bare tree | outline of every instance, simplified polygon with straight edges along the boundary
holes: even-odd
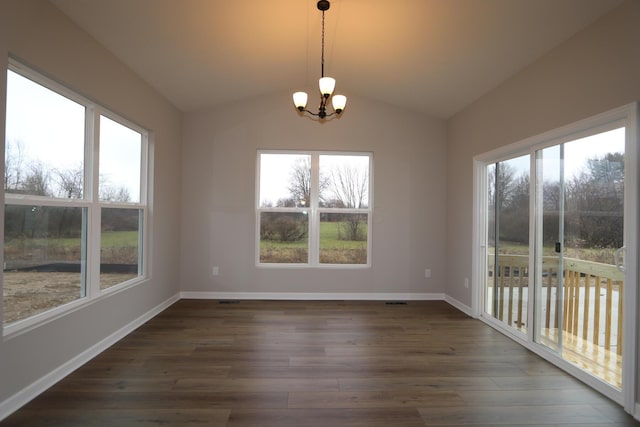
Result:
[[[368,198],[369,178],[367,169],[359,168],[352,166],[342,165],[340,166],[335,166],[331,172],[331,176],[329,188],[332,193],[332,198],[337,207],[359,209],[368,207]]]
[[[100,199],[104,201],[126,202],[130,202],[131,198],[129,190],[125,187],[118,187],[110,185],[103,185],[100,189]]]
[[[59,192],[61,197],[72,198],[83,198],[84,174],[84,170],[82,166],[76,168],[64,170],[56,170],[56,174],[58,179]]]
[[[280,200],[278,204],[285,203],[281,206],[291,205],[296,206],[301,205],[306,206],[310,206],[311,188],[311,159],[308,157],[298,160],[294,165],[290,173],[290,183],[288,189],[291,201],[284,200]]]
[[[330,204],[334,207],[360,209],[368,207],[369,175],[368,168],[361,168],[351,165],[337,165],[331,170],[328,189],[331,193],[331,200]],[[348,240],[362,240],[364,236],[362,227],[367,217],[366,215],[354,213],[348,213],[343,215],[343,220],[339,229],[339,237]]]
[[[285,206],[289,207],[300,206],[309,206],[311,199],[311,157],[305,157],[295,163],[290,173],[290,178],[288,190],[290,194],[290,199],[282,199],[278,201],[278,206]],[[322,197],[323,192],[329,186],[329,178],[325,176],[321,175],[319,179],[319,193]]]
[[[116,196],[115,201],[122,202],[130,202],[131,198],[129,190],[125,187],[120,186],[122,187],[119,187],[116,193]]]
[[[23,165],[24,161],[23,156],[23,145],[21,141],[17,141],[7,140],[5,150],[4,188],[9,192],[19,190],[22,185],[23,171]]]
[[[108,176],[101,173],[99,179],[100,184],[99,189],[99,194],[100,200],[106,201],[125,202],[131,202],[131,196],[128,188],[121,186],[117,186],[112,184]]]
[[[33,162],[29,168],[29,173],[25,178],[21,189],[26,193],[32,195],[47,196],[51,196],[50,187],[50,175],[45,165],[40,162]]]
[[[488,196],[489,202],[494,205],[497,201],[496,209],[502,209],[510,203],[514,195],[515,177],[515,171],[514,167],[507,163],[501,162],[495,164],[495,168],[490,170],[488,176],[488,182],[490,183]]]

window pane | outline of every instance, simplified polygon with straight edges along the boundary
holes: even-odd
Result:
[[[83,238],[86,210],[78,207],[53,207],[5,205],[4,276],[3,296],[4,324],[11,323],[62,305],[84,296],[83,280],[85,260]]]
[[[488,242],[488,257],[485,311],[519,332],[527,333],[527,302],[529,295],[529,200],[530,178],[530,156],[526,155],[495,163],[488,168],[487,182],[488,206],[491,215],[488,219],[488,235],[492,240]]]
[[[534,304],[536,323],[534,339],[556,352],[563,358],[618,389],[622,388],[622,329],[625,277],[616,264],[616,259],[624,247],[625,167],[625,127],[576,139],[559,141],[556,145],[536,151],[536,165],[541,186],[537,194],[537,214],[542,225],[537,231],[537,241],[540,247],[536,252],[536,264],[542,268],[542,280],[537,284],[536,292],[538,304]]]
[[[136,277],[140,275],[141,256],[140,243],[142,224],[143,210],[132,209],[102,208],[101,213],[101,248],[100,271],[100,288],[105,289]]]
[[[260,157],[260,184],[259,207],[282,207],[309,206],[311,190],[311,156],[300,154],[274,154],[262,153]]]
[[[100,132],[99,195],[101,201],[110,201],[140,203],[141,166],[142,135],[135,131],[106,117],[100,116]]]
[[[308,231],[309,227],[308,214],[301,212],[262,212],[260,215],[260,263],[308,263]]]
[[[369,207],[369,156],[357,155],[319,155],[319,186],[320,206],[335,208],[350,208],[363,209]]]
[[[9,193],[68,198],[82,198],[84,182],[84,159],[85,107],[10,70],[7,74],[7,106],[4,189]]]
[[[321,213],[320,232],[320,262],[326,264],[367,264],[368,214],[361,214]]]

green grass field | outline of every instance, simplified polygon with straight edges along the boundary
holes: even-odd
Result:
[[[615,249],[609,248],[575,248],[568,246],[564,248],[564,257],[597,262],[608,264],[613,264],[613,260]],[[510,255],[527,255],[529,252],[529,248],[527,245],[510,242],[500,242],[499,249],[499,254]],[[558,255],[555,251],[555,246],[548,245],[543,247],[543,256],[551,256]],[[490,253],[495,253],[493,247],[490,247]]]
[[[6,239],[4,247],[5,260],[9,266],[12,261],[38,261],[59,262],[63,261],[74,262],[81,261],[81,238],[52,238],[48,239],[40,238],[34,239],[22,238],[20,239]],[[138,231],[109,231],[102,233],[101,239],[102,263],[136,263],[138,255]]]
[[[339,229],[342,223],[334,222],[322,222],[320,225],[320,252],[321,262],[325,263],[348,264],[361,264],[366,263],[367,240],[360,241],[342,240],[339,237]],[[307,263],[307,257],[308,239],[304,239],[296,242],[282,242],[263,240],[261,242],[261,262],[270,262]],[[366,224],[362,224],[364,237],[366,235]]]
[[[353,249],[366,248],[367,244],[366,240],[361,241],[339,240],[339,228],[341,223],[333,222],[322,222],[320,225],[320,243],[321,247],[329,248],[334,247],[349,249]],[[306,248],[308,244],[308,239],[305,239],[293,242],[265,241],[267,240],[260,241],[262,246],[289,248]],[[366,235],[366,224],[362,224],[365,237]]]
[[[101,236],[101,247],[129,247],[138,246],[138,231],[111,231],[109,232],[103,232]]]

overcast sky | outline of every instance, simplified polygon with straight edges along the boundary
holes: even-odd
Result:
[[[13,151],[12,156],[20,155],[23,162],[23,170],[33,163],[41,163],[48,171],[65,170],[76,170],[82,167],[84,160],[85,110],[83,106],[9,70],[8,74],[6,138],[8,149]],[[139,201],[140,187],[141,134],[130,129],[103,116],[100,121],[100,175],[107,180],[109,185],[126,188],[129,192],[132,201]]]
[[[625,128],[619,128],[613,130],[578,139],[565,143],[564,151],[564,157],[565,179],[570,180],[575,176],[587,171],[586,167],[588,159],[601,158],[608,153],[625,153]],[[558,146],[548,148],[544,150],[544,168],[545,180],[558,181],[560,164],[559,156],[560,154]],[[508,161],[508,163],[517,169],[516,175],[529,174],[529,156],[525,155]]]
[[[285,199],[290,197],[290,193],[288,189],[292,180],[291,175],[297,163],[311,158],[311,154],[267,153],[260,153],[260,178],[259,195],[260,205],[264,206],[269,203],[275,205],[279,199]],[[319,167],[324,176],[328,176],[331,170],[335,170],[335,168],[346,167],[362,173],[368,172],[369,164],[369,156],[365,155],[333,154],[321,154],[319,157]]]

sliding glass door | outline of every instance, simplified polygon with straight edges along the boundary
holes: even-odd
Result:
[[[618,389],[622,388],[622,325],[624,274],[621,267],[624,237],[625,128],[621,127],[562,143],[536,151],[536,269],[535,340],[556,352],[563,358]]]
[[[544,356],[631,410],[635,403],[638,293],[638,231],[640,227],[638,183],[638,107],[630,105],[537,137],[476,157],[474,275],[474,313],[487,322],[516,338],[530,349]]]

